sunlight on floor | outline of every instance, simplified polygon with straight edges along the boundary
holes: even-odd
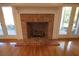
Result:
[[[70,50],[71,45],[72,41],[69,41],[68,43],[67,50]]]
[[[60,46],[58,47],[61,48],[63,51],[64,49],[65,42],[59,42]]]
[[[6,43],[0,42],[0,47],[4,45]]]

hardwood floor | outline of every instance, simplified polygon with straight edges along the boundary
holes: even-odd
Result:
[[[61,40],[55,41],[55,40],[51,42],[53,43],[54,42],[57,44],[52,44],[48,45],[44,44],[46,45],[38,45],[40,44],[36,45],[35,44],[33,45],[30,43],[26,44],[28,43],[22,42],[17,41],[19,42],[0,42],[0,56],[79,56],[79,44],[78,40],[76,41],[77,40],[71,41],[59,41]]]

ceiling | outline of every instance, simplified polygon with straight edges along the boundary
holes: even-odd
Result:
[[[66,4],[60,3],[0,3],[0,6],[10,6],[23,7],[56,7],[66,5],[72,5],[76,3],[64,3]],[[79,4],[78,3],[78,5],[79,5]]]

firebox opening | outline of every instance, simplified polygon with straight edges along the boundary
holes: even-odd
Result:
[[[48,34],[48,22],[27,22],[27,32],[28,38],[34,38],[38,37],[36,38],[40,37],[41,38],[48,37],[47,32]]]

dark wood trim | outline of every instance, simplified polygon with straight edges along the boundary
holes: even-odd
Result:
[[[16,42],[18,40],[16,39],[0,39],[0,42]]]
[[[56,39],[51,39],[48,41],[68,41],[79,40],[79,38],[60,38]],[[0,39],[0,42],[15,42],[19,41],[20,42],[25,40],[22,39],[18,39],[20,40],[14,39]]]

